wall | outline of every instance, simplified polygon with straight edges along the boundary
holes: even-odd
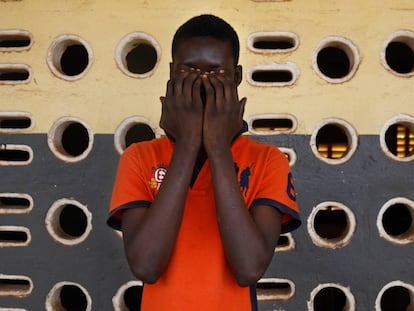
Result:
[[[121,299],[132,286],[132,296],[139,295],[139,282],[134,281],[125,263],[120,236],[105,225],[108,202],[119,155],[129,142],[163,134],[157,125],[160,114],[159,96],[164,93],[170,61],[170,42],[176,28],[191,16],[206,12],[217,14],[230,22],[239,32],[244,78],[239,94],[248,97],[245,116],[251,137],[281,147],[291,159],[303,224],[300,229],[282,239],[269,268],[259,286],[260,310],[375,310],[404,310],[405,306],[396,306],[406,299],[414,305],[413,272],[407,268],[413,259],[414,221],[413,169],[414,127],[413,110],[414,30],[412,1],[337,1],[210,1],[205,3],[152,1],[19,1],[0,1],[0,310],[41,310],[114,310],[127,310]],[[138,51],[148,62],[133,62],[136,73],[126,69],[126,55],[137,44],[149,46],[149,52]],[[253,48],[256,41],[278,45],[278,49]]]

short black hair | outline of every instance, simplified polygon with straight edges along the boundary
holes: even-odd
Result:
[[[203,14],[192,18],[179,27],[173,38],[172,47],[172,55],[173,59],[179,44],[187,39],[195,37],[211,37],[215,39],[229,43],[232,49],[235,67],[238,63],[240,46],[238,35],[231,25],[219,17],[209,14]]]

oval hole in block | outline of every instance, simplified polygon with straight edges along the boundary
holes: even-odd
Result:
[[[17,275],[8,275],[0,274],[0,296],[9,296],[16,297],[20,298],[25,297],[31,294],[33,287],[32,281],[29,277]]]
[[[276,64],[256,65],[249,68],[247,74],[247,80],[250,84],[254,86],[265,87],[277,87],[290,86],[294,84],[298,78],[299,74],[299,71],[295,63],[289,62],[285,64]]]
[[[295,131],[297,127],[297,119],[293,115],[287,114],[258,114],[249,117],[247,121],[249,130],[252,133],[258,135],[273,135],[283,133],[291,133]]]
[[[29,230],[27,228],[19,226],[0,226],[0,248],[3,247],[17,247],[26,246],[30,243],[31,239],[31,235]]]
[[[23,130],[27,130],[32,128],[34,122],[31,114],[23,112],[15,112],[0,112],[0,132],[18,132]]]
[[[31,196],[27,194],[17,193],[0,193],[0,214],[21,214],[28,213],[32,210],[33,206],[33,200]]]
[[[31,77],[31,69],[28,65],[22,64],[0,64],[0,84],[12,84],[10,85],[17,84],[27,83],[30,81]]]
[[[0,165],[26,165],[30,164],[33,158],[33,152],[31,148],[27,146],[23,145],[0,144]]]
[[[12,52],[17,51],[27,50],[31,47],[32,43],[32,35],[28,31],[15,29],[8,29],[6,30],[0,30],[0,51]]]
[[[293,282],[289,280],[285,279],[273,278],[263,278],[258,281],[256,288],[257,298],[258,302],[271,301],[285,301],[290,299],[294,295],[295,291],[295,286]]]
[[[253,130],[258,131],[271,131],[269,132],[276,131],[283,132],[290,131],[292,130],[293,124],[292,120],[291,120],[287,118],[283,119],[257,119],[253,121],[252,126]]]
[[[293,75],[291,71],[282,69],[280,70],[257,70],[252,73],[252,79],[253,81],[261,83],[261,82],[266,83],[288,83],[292,81],[293,79]]]
[[[295,249],[295,242],[291,233],[286,233],[288,234],[281,234],[279,237],[277,245],[275,249],[275,252],[282,252],[291,251]]]
[[[264,32],[254,32],[249,35],[247,44],[249,49],[254,52],[259,53],[287,53],[297,49],[299,43],[299,39],[297,35],[291,32],[266,31]]]

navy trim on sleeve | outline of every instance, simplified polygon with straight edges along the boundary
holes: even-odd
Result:
[[[110,213],[107,219],[107,225],[116,230],[122,231],[121,222],[113,216],[117,213],[121,211],[132,208],[147,208],[151,205],[151,201],[134,201],[125,204],[118,207]]]
[[[256,288],[256,284],[250,286],[250,296],[252,311],[258,311],[257,295]]]
[[[299,214],[285,205],[278,202],[274,200],[263,198],[259,198],[254,200],[251,206],[252,207],[256,206],[257,205],[266,205],[271,206],[275,208],[281,212],[283,214],[289,214],[294,219],[291,219],[288,223],[282,224],[281,233],[287,233],[296,229],[301,225],[301,222]]]

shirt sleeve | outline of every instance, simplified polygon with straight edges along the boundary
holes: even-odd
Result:
[[[291,172],[287,158],[280,150],[275,147],[272,147],[269,152],[263,176],[259,190],[255,200],[253,201],[252,206],[257,205],[269,205],[279,210],[282,215],[282,224],[281,233],[286,233],[297,229],[301,223],[298,206],[296,200],[296,195],[293,176]]]
[[[136,145],[132,145],[124,151],[120,158],[112,193],[107,224],[114,229],[121,230],[121,223],[123,211],[130,208],[149,207],[153,199],[152,193],[149,190],[149,181],[145,181],[145,175],[140,165],[141,161],[137,149]]]

